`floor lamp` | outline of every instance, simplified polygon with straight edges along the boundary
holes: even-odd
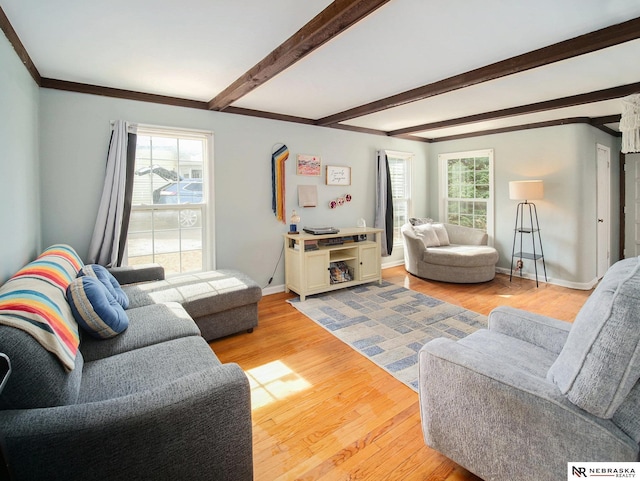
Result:
[[[543,180],[527,180],[525,181],[513,181],[509,182],[509,195],[511,200],[521,200],[517,207],[511,263],[510,282],[512,281],[514,266],[514,259],[518,259],[517,266],[522,278],[522,259],[529,259],[534,261],[534,267],[536,279],[536,287],[538,287],[538,276],[537,261],[542,260],[544,270],[545,282],[547,281],[546,269],[539,226],[536,205],[528,200],[533,200],[542,199],[544,194]],[[531,234],[532,253],[523,251],[523,234]],[[524,225],[524,219],[527,210],[528,208],[529,225]],[[516,253],[517,238],[519,234],[519,244],[520,250]],[[536,232],[538,241],[538,250],[536,247]]]

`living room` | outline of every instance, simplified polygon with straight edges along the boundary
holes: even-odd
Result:
[[[621,138],[584,121],[432,142],[267,118],[152,102],[38,85],[7,34],[0,36],[0,105],[3,113],[0,123],[0,139],[3,151],[0,172],[6,183],[0,195],[0,220],[5,234],[0,259],[0,283],[4,281],[50,244],[65,243],[74,247],[83,259],[87,254],[103,187],[105,162],[113,120],[125,120],[135,124],[213,132],[213,163],[211,170],[213,201],[209,212],[214,241],[210,243],[211,264],[207,268],[236,269],[247,274],[263,287],[265,296],[284,291],[285,269],[279,258],[293,208],[301,215],[300,226],[355,226],[360,218],[373,227],[375,212],[375,157],[378,150],[410,153],[413,157],[411,166],[412,216],[441,219],[439,154],[487,149],[493,150],[494,224],[491,242],[501,255],[496,268],[503,273],[510,269],[516,201],[509,198],[509,181],[544,178],[545,196],[537,204],[549,284],[588,292],[598,282],[595,187],[597,183],[597,144],[610,151],[610,263],[624,257],[620,251],[619,159]],[[347,188],[325,185],[324,177],[312,178],[296,175],[296,155],[311,154],[321,157],[323,172],[326,165],[350,166],[351,182]],[[285,169],[286,184],[285,223],[273,216],[271,158],[275,147],[285,143],[291,154]],[[297,187],[310,184],[317,186],[318,207],[306,208],[298,206]],[[640,16],[640,5],[633,1],[633,6],[621,7],[605,25],[611,25]],[[383,267],[395,268],[403,264],[402,249],[397,247],[391,256],[382,259]],[[329,201],[349,193],[351,202],[331,210]],[[20,37],[19,19],[8,14],[19,10],[15,3],[5,12]],[[533,263],[525,264],[525,277],[532,277]],[[561,37],[572,38],[586,32],[578,31]],[[23,38],[25,51],[31,53],[30,44]],[[614,86],[630,83],[625,77]],[[40,72],[54,79],[55,72]]]

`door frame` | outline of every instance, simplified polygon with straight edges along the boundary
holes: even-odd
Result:
[[[601,279],[611,265],[611,156],[611,148],[597,142],[596,147],[596,251],[596,278]],[[606,152],[606,157],[606,167],[601,162],[600,151]],[[604,223],[605,228],[602,232],[600,228],[600,223]]]

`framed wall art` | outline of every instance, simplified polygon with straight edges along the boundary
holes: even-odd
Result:
[[[321,176],[321,159],[319,156],[299,154],[297,157],[296,169],[297,175],[310,176]]]
[[[333,185],[344,186],[351,185],[351,168],[344,166],[326,166],[326,185]]]

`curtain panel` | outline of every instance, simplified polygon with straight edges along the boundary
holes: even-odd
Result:
[[[137,135],[126,121],[118,120],[114,124],[107,156],[107,163],[104,184],[93,234],[89,248],[87,262],[108,266],[121,266],[126,246],[126,240],[131,209]]]
[[[377,165],[376,176],[376,206],[374,227],[383,229],[381,241],[381,253],[383,257],[391,255],[393,248],[394,226],[393,201],[390,172],[389,171],[388,159],[385,151],[377,151],[376,160]]]

